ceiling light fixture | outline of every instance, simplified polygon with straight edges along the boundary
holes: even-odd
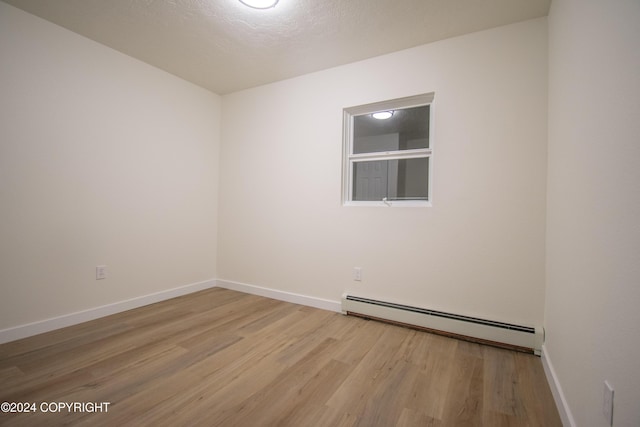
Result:
[[[377,112],[372,114],[372,117],[379,120],[384,120],[388,119],[392,117],[394,113],[394,111],[390,110],[392,111],[383,111]]]
[[[249,7],[257,9],[266,9],[275,7],[279,0],[239,0],[241,3]]]

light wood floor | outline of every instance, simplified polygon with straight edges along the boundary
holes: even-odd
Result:
[[[0,425],[95,425],[312,426],[561,426],[539,357],[433,335],[429,333],[216,288],[18,341],[0,345],[0,402],[74,402],[111,402],[106,413],[67,412],[49,413],[0,414]]]

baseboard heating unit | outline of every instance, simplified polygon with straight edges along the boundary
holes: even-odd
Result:
[[[544,337],[543,327],[524,326],[495,321],[405,305],[344,294],[342,298],[342,312],[345,314],[402,325],[461,339],[540,355]]]

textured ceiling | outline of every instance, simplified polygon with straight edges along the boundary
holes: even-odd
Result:
[[[264,10],[251,9],[234,0],[4,0],[5,2],[220,94],[227,93],[459,35],[547,15],[551,0],[280,0],[275,8]]]

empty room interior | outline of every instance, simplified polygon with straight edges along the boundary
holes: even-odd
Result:
[[[640,2],[636,0],[325,0],[278,0],[275,5],[247,0],[55,0],[2,0],[0,8],[0,425],[459,426],[640,426]]]

